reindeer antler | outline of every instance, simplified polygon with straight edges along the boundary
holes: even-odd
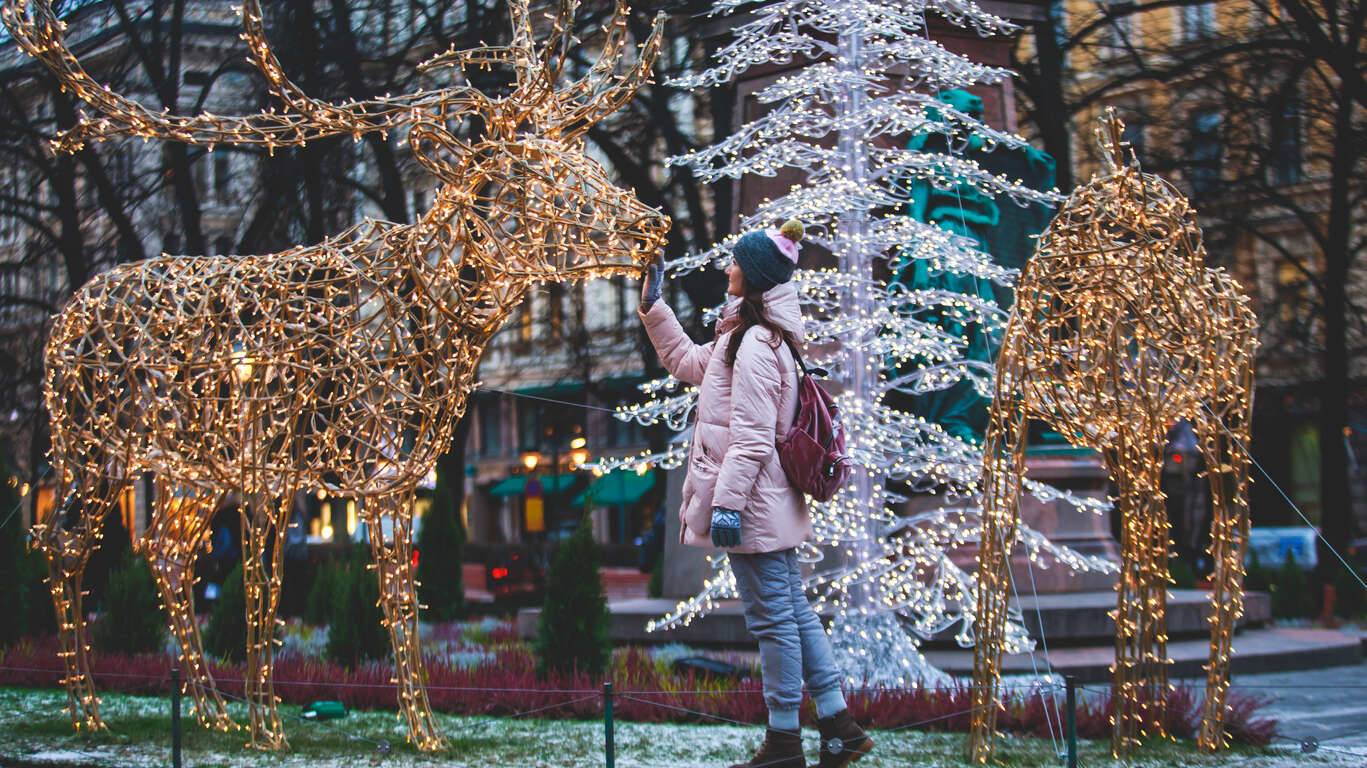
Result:
[[[290,111],[278,114],[273,110],[247,116],[223,116],[204,112],[192,117],[158,113],[97,83],[83,68],[64,42],[65,25],[52,11],[49,0],[7,0],[0,15],[18,45],[54,73],[63,87],[68,88],[103,116],[93,120],[82,115],[77,127],[59,134],[52,144],[56,151],[75,152],[89,142],[120,136],[169,139],[192,144],[263,144],[269,147],[299,145],[320,137],[383,131],[412,119],[419,111],[438,110],[455,106],[478,108],[489,104],[482,94],[464,86],[395,97],[330,104],[308,97],[284,74],[265,37],[258,0],[243,0],[244,39],[248,42],[252,60],[268,80],[271,92],[285,102]]]
[[[607,37],[597,60],[586,76],[562,91],[563,100],[575,105],[564,111],[560,134],[567,138],[573,138],[585,132],[599,120],[623,106],[650,77],[661,44],[664,22],[664,13],[656,14],[649,37],[640,45],[636,60],[630,70],[620,75],[613,74],[623,57],[627,23],[628,9],[624,0],[618,0],[612,19],[606,27]]]
[[[617,0],[611,21],[604,27],[605,36],[599,56],[585,77],[562,88],[556,88],[568,57],[568,44],[577,0],[558,0],[550,37],[536,50],[526,0],[510,0],[509,6],[513,29],[512,43],[507,46],[486,46],[465,51],[450,50],[437,55],[418,65],[424,71],[443,66],[473,67],[499,64],[513,67],[517,77],[517,89],[507,99],[530,111],[532,119],[545,128],[559,132],[562,137],[572,138],[581,134],[603,117],[621,107],[649,78],[661,44],[664,16],[657,15],[650,34],[641,46],[633,68],[624,74],[613,75],[624,55],[628,10],[625,0]]]

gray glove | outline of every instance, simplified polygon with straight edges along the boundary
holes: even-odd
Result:
[[[644,276],[640,306],[642,312],[649,311],[655,302],[661,297],[664,279],[662,260],[658,255],[655,260],[647,268]]]
[[[722,507],[714,507],[712,511],[710,534],[713,545],[719,548],[733,548],[741,545],[741,517],[740,512]]]

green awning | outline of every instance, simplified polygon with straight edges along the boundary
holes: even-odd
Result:
[[[495,484],[488,492],[491,496],[500,497],[521,495],[526,492],[527,476],[523,475],[512,475]],[[568,490],[577,479],[576,475],[567,473],[556,476],[542,476],[536,477],[542,486],[543,493],[559,493]]]
[[[492,496],[498,497],[520,495],[525,491],[526,477],[519,475],[512,475],[499,482],[489,489],[488,493]]]
[[[632,470],[617,469],[595,480],[585,492],[578,495],[571,503],[576,507],[587,502],[594,506],[624,506],[633,504],[655,486],[654,471],[641,475]]]

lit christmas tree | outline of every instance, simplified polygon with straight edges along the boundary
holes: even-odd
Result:
[[[838,266],[828,270],[799,270],[794,278],[805,301],[807,358],[830,372],[829,388],[837,393],[855,471],[848,486],[827,504],[811,504],[815,539],[799,555],[816,566],[807,584],[818,611],[835,611],[830,631],[839,662],[853,684],[940,684],[948,681],[918,650],[923,639],[948,630],[966,647],[973,640],[974,577],[951,559],[952,552],[975,543],[981,521],[976,501],[983,458],[978,442],[890,404],[968,384],[985,398],[992,394],[993,363],[968,355],[969,333],[998,338],[1007,318],[991,287],[1010,288],[1017,272],[996,264],[975,239],[905,215],[914,186],[976,191],[1024,204],[1055,201],[1055,196],[985,170],[962,149],[1024,148],[1025,143],[936,98],[942,92],[1001,81],[1009,73],[977,64],[940,46],[927,35],[926,12],[984,35],[1009,32],[1011,25],[970,3],[951,0],[781,0],[756,8],[743,0],[719,0],[711,13],[722,16],[745,6],[749,13],[708,70],[677,79],[677,88],[706,88],[734,79],[752,67],[810,59],[756,94],[768,112],[712,146],[673,159],[707,181],[793,169],[806,177],[785,196],[767,201],[741,222],[740,233],[798,218],[807,226],[807,242],[831,251]],[[619,418],[686,429],[696,393],[670,378],[644,385],[651,401],[619,412]],[[715,572],[701,592],[652,625],[651,630],[686,624],[737,593],[725,557],[715,557]],[[1032,559],[1076,569],[1110,569],[1110,563],[1057,546],[1037,532],[1024,527],[1019,538]],[[666,267],[672,275],[730,262],[732,238]],[[669,468],[682,464],[689,446],[681,440],[664,452],[601,462],[600,470],[646,462]],[[1063,500],[1101,510],[1102,504],[1027,481],[1027,491],[1043,501]],[[944,506],[907,515],[897,512],[909,495],[937,494]],[[1008,653],[1028,650],[1032,644],[1017,615],[1008,628]],[[878,274],[907,275],[913,272],[951,277],[936,284],[879,280]],[[944,139],[901,150],[890,145],[891,137],[938,135]]]

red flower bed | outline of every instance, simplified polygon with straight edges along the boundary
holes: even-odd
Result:
[[[459,715],[512,715],[537,710],[536,717],[588,719],[601,717],[602,679],[581,674],[538,679],[534,659],[525,645],[495,632],[490,638],[494,660],[470,669],[453,665],[438,657],[428,658],[428,696],[434,710]],[[726,722],[763,723],[766,713],[758,677],[735,681],[691,673],[680,675],[666,672],[640,648],[630,648],[616,655],[610,675],[615,687],[614,712],[619,719],[641,722],[707,723]],[[335,699],[356,710],[394,709],[397,698],[390,665],[376,662],[351,669],[292,653],[281,653],[276,658],[275,685],[282,702],[300,704]],[[858,690],[848,697],[854,717],[874,728],[967,731],[969,726],[970,693],[966,688]],[[93,659],[97,690],[133,694],[166,695],[173,656],[157,654],[136,656],[95,652]],[[59,686],[62,670],[51,638],[26,641],[0,653],[0,685],[49,688]],[[1233,740],[1261,747],[1274,737],[1276,720],[1257,715],[1268,700],[1233,691],[1226,725]],[[1005,730],[1047,738],[1054,709],[1040,695],[1008,694],[998,724]],[[1199,694],[1190,686],[1178,686],[1169,697],[1168,732],[1177,738],[1194,738],[1200,717]],[[1080,737],[1109,739],[1112,708],[1108,695],[1088,695],[1078,698],[1077,723]],[[243,696],[243,665],[212,664],[210,669],[222,693],[235,697]]]

